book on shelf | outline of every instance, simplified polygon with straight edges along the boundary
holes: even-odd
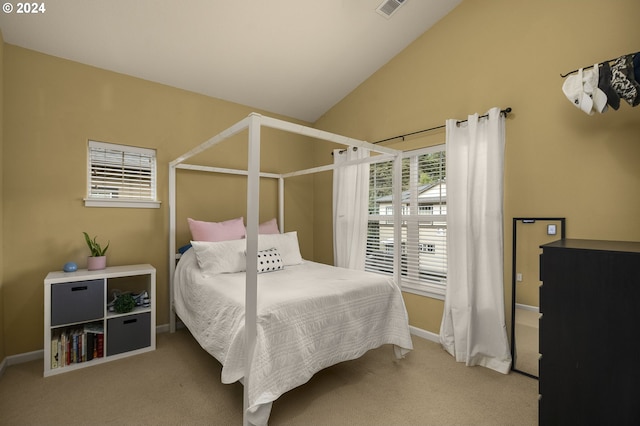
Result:
[[[84,330],[87,337],[87,357],[89,360],[95,358],[99,358],[104,356],[103,352],[104,344],[104,331],[103,324],[92,323],[85,325]]]
[[[85,357],[85,358],[87,362],[94,358],[93,353],[94,355],[94,337],[93,333],[86,333]]]
[[[51,368],[58,368],[87,361],[104,356],[104,327],[102,323],[88,323],[83,325],[72,327],[68,327],[55,331],[52,336],[51,343]]]
[[[56,334],[55,333],[52,337],[51,344],[51,368],[58,368],[59,356],[59,342],[60,336]]]
[[[102,358],[104,355],[104,333],[97,335],[97,358]]]

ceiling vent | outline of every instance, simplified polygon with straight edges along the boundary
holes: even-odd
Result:
[[[407,1],[405,0],[386,0],[380,4],[376,10],[378,13],[388,19]]]

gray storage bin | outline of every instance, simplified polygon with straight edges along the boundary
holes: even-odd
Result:
[[[102,318],[104,314],[104,280],[100,279],[91,280],[53,284],[51,286],[51,325],[53,326],[93,320]]]
[[[106,344],[107,348],[107,356],[109,356],[151,346],[150,312],[124,316],[108,319]]]

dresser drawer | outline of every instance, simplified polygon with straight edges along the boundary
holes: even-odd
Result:
[[[105,295],[104,292],[104,279],[91,280],[54,284],[51,285],[51,325],[53,326],[85,321],[102,318],[104,314]]]

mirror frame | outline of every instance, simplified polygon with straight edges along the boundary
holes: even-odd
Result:
[[[560,239],[566,239],[566,218],[562,217],[514,217],[513,220],[512,243],[512,295],[511,330],[511,353],[512,359],[511,370],[522,374],[532,378],[538,379],[538,376],[532,374],[524,371],[518,370],[516,366],[515,341],[516,287],[517,282],[516,279],[516,265],[517,229],[517,222],[527,223],[531,223],[539,221],[556,221],[560,222]]]

